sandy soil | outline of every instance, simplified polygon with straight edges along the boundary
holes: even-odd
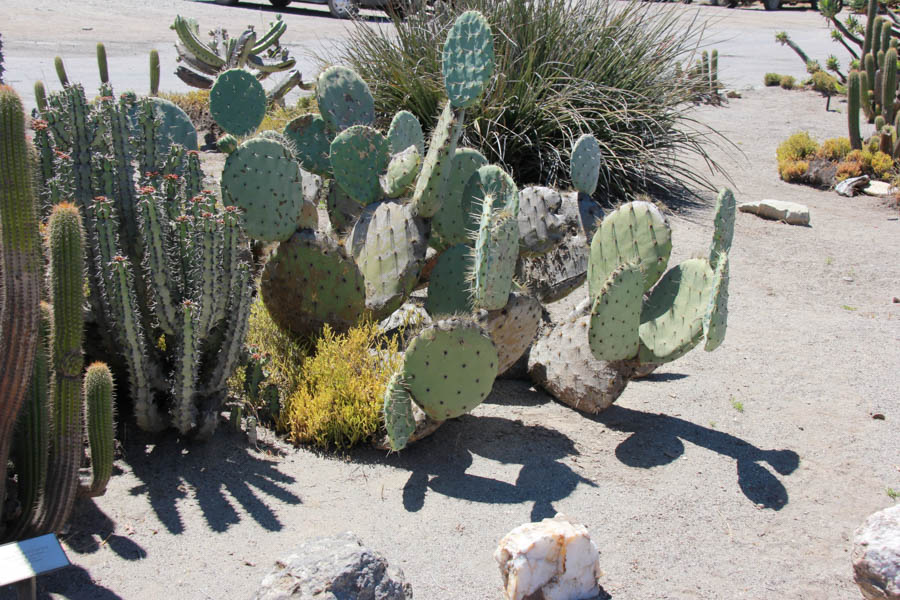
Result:
[[[104,497],[80,503],[64,542],[75,567],[38,580],[42,597],[155,599],[171,594],[190,599],[249,597],[274,561],[306,538],[352,530],[405,571],[418,599],[500,599],[500,577],[491,556],[498,539],[516,525],[561,511],[586,524],[601,549],[605,597],[617,599],[858,599],[848,557],[853,531],[869,513],[892,504],[885,488],[900,489],[900,377],[900,305],[891,302],[900,292],[900,223],[897,210],[874,198],[847,198],[778,181],[774,157],[776,144],[800,128],[822,138],[845,134],[844,114],[824,111],[824,99],[813,93],[766,89],[747,92],[724,108],[700,107],[697,117],[735,142],[714,151],[733,179],[739,201],[775,198],[809,205],[812,227],[793,227],[739,214],[731,260],[731,295],[728,340],[713,355],[697,350],[627,388],[613,408],[594,418],[570,410],[524,382],[500,381],[486,403],[397,456],[364,449],[340,456],[293,449],[272,439],[253,450],[241,435],[221,431],[210,444],[184,446],[172,437],[148,437],[126,426],[123,457]],[[673,212],[674,262],[705,252],[711,235],[710,197]],[[553,308],[558,315],[585,296],[584,288]]]

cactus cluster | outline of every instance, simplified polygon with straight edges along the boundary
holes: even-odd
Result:
[[[723,87],[718,77],[718,49],[714,49],[710,51],[704,50],[693,66],[682,72],[680,66],[676,64],[676,73],[686,78],[696,88],[697,99],[713,104],[718,104],[722,101],[718,91]]]
[[[204,42],[201,38],[199,25],[196,20],[177,16],[171,27],[177,34],[178,40],[175,44],[180,64],[174,73],[189,86],[202,89],[212,89],[219,75],[228,70],[241,70],[261,82],[274,73],[287,72],[287,76],[272,89],[266,97],[268,104],[283,103],[283,98],[295,87],[303,84],[299,71],[295,70],[296,60],[290,57],[288,50],[279,44],[287,26],[280,15],[276,15],[276,20],[269,24],[269,30],[260,38],[251,25],[237,37],[230,37],[225,29],[217,28],[209,32],[209,42]]]
[[[102,84],[99,98],[91,104],[79,85],[70,84],[59,93],[48,96],[34,123],[44,179],[42,186],[50,204],[71,197],[82,214],[85,232],[85,256],[89,286],[90,324],[103,340],[99,352],[128,375],[129,391],[139,427],[156,432],[171,424],[182,433],[206,437],[215,429],[227,379],[237,365],[248,316],[252,286],[241,209],[229,204],[222,207],[211,192],[204,190],[199,155],[189,147],[196,144],[196,132],[188,121],[174,125],[164,101],[127,94],[116,100],[109,82]]]
[[[0,161],[3,184],[0,188],[4,301],[2,329],[4,333],[0,356],[0,386],[4,399],[0,422],[0,462],[5,465],[11,457],[17,486],[7,495],[5,475],[0,482],[0,540],[7,541],[59,530],[68,517],[78,492],[96,496],[104,493],[113,464],[113,385],[111,373],[104,363],[92,364],[82,378],[84,235],[79,209],[67,201],[57,204],[50,215],[47,230],[49,303],[40,304],[41,270],[38,201],[31,150],[26,141],[22,103],[11,89],[0,85]],[[79,481],[86,435],[89,442],[92,474],[90,481]]]

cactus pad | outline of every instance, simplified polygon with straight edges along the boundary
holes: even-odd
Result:
[[[331,176],[330,146],[333,136],[328,132],[325,120],[319,114],[304,114],[290,121],[285,127],[283,133],[293,143],[295,156],[302,168],[307,171],[324,177]]]
[[[464,194],[473,197],[478,206],[490,201],[493,211],[504,211],[517,218],[519,207],[519,192],[514,180],[504,171],[496,165],[486,165],[479,168],[477,172],[477,178],[473,177],[468,180]]]
[[[148,97],[145,99],[151,103],[154,117],[160,121],[159,134],[156,143],[156,151],[161,156],[168,156],[172,144],[180,144],[187,150],[198,150],[198,138],[196,129],[185,111],[170,101],[156,97]],[[128,111],[129,128],[132,136],[135,134],[138,126],[138,114],[141,106],[136,103],[131,106]]]
[[[316,95],[320,113],[330,129],[334,132],[339,132],[355,125],[371,125],[375,120],[374,100],[366,83],[353,70],[340,66],[333,66],[321,72],[317,80]]]
[[[730,189],[725,188],[718,193],[715,206],[714,231],[709,259],[713,269],[717,269],[717,262],[721,253],[727,254],[730,250],[733,238],[736,206],[735,197]]]
[[[526,256],[538,256],[550,251],[560,243],[565,233],[565,223],[556,214],[559,210],[562,203],[562,198],[558,191],[551,188],[533,186],[522,189],[519,193],[520,205],[518,214],[519,234],[519,247],[520,253]]]
[[[417,216],[424,218],[434,217],[444,200],[445,189],[450,173],[450,168],[462,128],[463,115],[447,102],[432,133],[427,153],[425,157],[412,199]]]
[[[475,105],[493,74],[494,66],[494,51],[491,30],[487,21],[478,11],[466,11],[458,17],[448,34],[443,48],[442,61],[442,71],[447,94],[453,106],[457,108],[466,108]]]
[[[472,294],[474,306],[481,309],[492,310],[501,309],[506,304],[512,285],[518,254],[518,224],[516,216],[505,210],[494,212],[490,210],[491,202],[486,198],[481,222],[473,252]]]
[[[643,299],[643,276],[636,266],[622,265],[611,273],[593,302],[588,336],[589,346],[596,359],[609,361],[630,359],[638,354],[640,340],[638,332],[641,321],[641,311]]]
[[[418,279],[427,246],[424,223],[412,217],[408,206],[391,201],[383,201],[366,207],[346,241],[346,247],[365,278],[366,307],[374,312],[378,319],[387,316],[401,305],[412,289]]]
[[[266,109],[266,95],[261,83],[250,73],[242,69],[230,69],[219,75],[210,92],[210,113],[218,125],[227,132],[239,136],[249,134],[256,130],[264,118]]]
[[[462,244],[458,244],[441,253],[437,258],[437,262],[430,275],[427,298],[425,304],[426,311],[433,317],[439,315],[446,315],[472,312],[473,305],[468,278],[472,268],[472,257],[469,246]]]
[[[602,160],[599,144],[594,136],[590,134],[583,134],[576,142],[573,148],[570,160],[570,173],[573,186],[577,191],[591,196],[596,189]]]
[[[710,292],[709,304],[703,319],[703,329],[706,340],[704,347],[705,351],[714,351],[724,340],[727,327],[727,315],[729,272],[729,260],[727,254],[722,253],[716,262],[715,270]]]
[[[665,363],[680,357],[693,348],[703,336],[703,320],[709,305],[714,275],[707,258],[687,260],[666,273],[656,286],[642,310],[639,332],[641,343],[638,358],[641,363]]]
[[[265,241],[282,241],[288,239],[296,228],[296,220],[304,202],[302,194],[300,170],[287,149],[276,141],[259,138],[246,141],[227,157],[222,176],[222,195],[224,204],[237,206],[244,210],[243,224],[249,237]]]
[[[384,395],[383,416],[391,450],[398,451],[405,447],[416,427],[411,396],[405,388],[399,375],[395,373],[389,382]]]
[[[671,235],[668,223],[656,206],[648,202],[638,201],[625,204],[606,216],[592,238],[588,271],[589,294],[595,298],[612,271],[624,264],[636,264],[644,275],[644,291],[648,291],[664,272],[671,252]]]
[[[421,155],[425,155],[425,147],[424,134],[421,125],[416,117],[410,111],[402,110],[395,115],[390,125],[387,136],[390,144],[390,153],[397,154],[403,151],[411,145],[415,145]]]
[[[472,232],[478,228],[478,216],[473,207],[473,195],[467,192],[468,183],[479,169],[487,164],[486,158],[477,150],[469,148],[459,148],[453,155],[443,201],[440,208],[432,220],[432,230],[433,234],[431,242],[438,250],[457,244],[469,242]]]
[[[421,155],[415,145],[411,145],[399,153],[392,156],[385,173],[380,178],[382,191],[388,198],[397,198],[404,194],[414,182],[419,172],[421,164]]]
[[[476,321],[489,334],[497,349],[499,360],[498,374],[501,374],[511,367],[526,351],[534,339],[542,320],[542,306],[539,300],[528,295],[512,292],[507,303],[502,309],[493,311],[480,311],[476,316]]]
[[[344,331],[358,322],[365,309],[365,296],[363,276],[352,260],[348,259],[336,242],[320,232],[299,231],[278,246],[263,270],[260,289],[263,301],[272,318],[278,326],[298,336],[315,335],[327,323],[336,331]]]
[[[442,420],[462,415],[479,405],[489,394],[496,376],[499,360],[495,346],[480,327],[470,321],[454,318],[439,322],[424,330],[411,342],[406,352],[401,374],[414,400],[431,418]]]
[[[339,234],[346,233],[352,226],[361,213],[364,207],[357,203],[349,196],[332,180],[328,182],[328,188],[326,200],[326,208],[332,228]]]
[[[362,125],[355,125],[341,132],[332,142],[330,155],[335,181],[352,199],[364,206],[383,198],[379,176],[386,170],[390,160],[387,140],[382,134],[373,128]]]

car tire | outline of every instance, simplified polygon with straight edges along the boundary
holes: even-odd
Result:
[[[287,7],[291,2],[291,0],[269,0],[273,7],[279,9],[283,9]]]
[[[778,10],[780,6],[781,2],[780,0],[763,0],[764,6],[766,11],[771,11]]]
[[[335,17],[341,19],[351,18],[358,14],[359,9],[358,0],[328,0],[327,4],[330,12]]]
[[[238,4],[239,0],[215,0],[215,3],[219,5],[230,6],[234,6]]]

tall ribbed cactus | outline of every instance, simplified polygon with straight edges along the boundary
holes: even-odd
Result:
[[[28,170],[28,152],[25,134],[25,118],[21,101],[12,88],[0,85],[0,249],[2,253],[3,303],[0,307],[0,399],[0,465],[5,469],[9,455],[15,423],[26,394],[39,332],[39,308],[42,266],[35,195],[32,178]],[[0,500],[5,498],[6,476],[0,478]]]
[[[849,138],[852,149],[858,150],[862,148],[859,119],[860,105],[860,75],[858,71],[854,70],[849,73],[847,99],[848,97],[848,124]]]

